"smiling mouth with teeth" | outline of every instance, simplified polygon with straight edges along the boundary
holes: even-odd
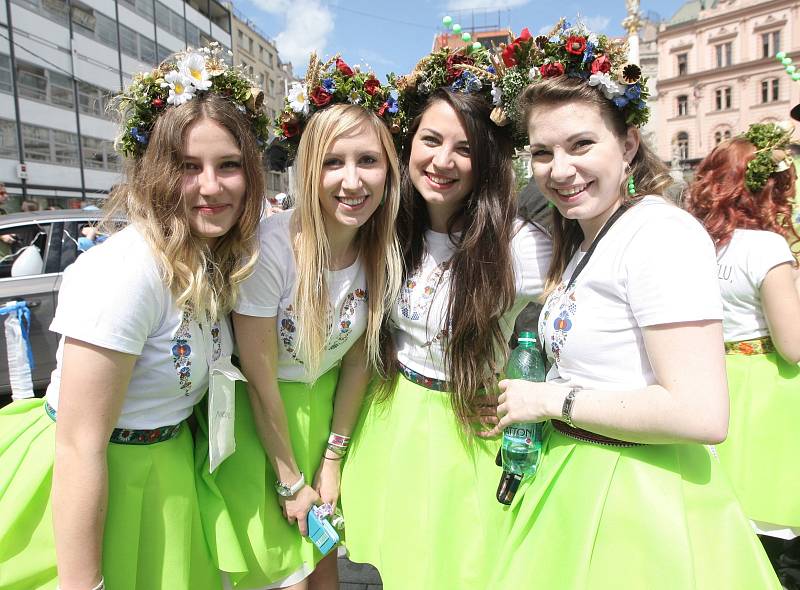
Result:
[[[362,204],[366,200],[367,196],[362,196],[360,197],[336,197],[338,201],[346,205],[351,206],[356,206]]]
[[[568,198],[576,195],[585,190],[590,184],[582,184],[584,185],[575,186],[567,188],[561,189],[552,186],[552,190],[562,197]]]
[[[426,172],[426,176],[433,182],[440,185],[448,185],[456,182],[458,179],[453,179],[448,177],[436,175],[431,173]]]

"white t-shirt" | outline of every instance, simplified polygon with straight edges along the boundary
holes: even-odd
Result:
[[[406,278],[391,314],[398,361],[412,370],[430,378],[447,380],[444,363],[447,329],[445,325],[450,285],[450,273],[446,266],[456,249],[447,234],[428,230],[425,234],[425,252],[418,270]],[[543,230],[536,226],[518,219],[515,223],[516,232],[511,242],[516,294],[513,306],[501,317],[500,324],[504,339],[508,340],[513,330],[516,318],[526,305],[541,295],[552,252],[552,242]],[[495,365],[501,369],[505,356],[505,351],[500,350],[496,352]]]
[[[546,353],[553,364],[547,379],[587,388],[608,389],[638,389],[656,382],[643,341],[642,327],[679,322],[722,319],[722,306],[714,273],[716,257],[712,241],[702,226],[688,213],[656,196],[647,196],[620,217],[598,244],[589,261],[570,289],[565,292],[566,285],[584,252],[577,252],[564,271],[562,284],[548,298],[540,316],[539,329]]]
[[[276,213],[260,222],[260,256],[254,273],[242,284],[235,312],[244,315],[262,317],[277,317],[278,343],[278,376],[280,380],[311,383],[339,362],[348,350],[366,330],[368,313],[366,276],[360,259],[346,269],[326,272],[326,280],[329,294],[330,326],[326,347],[316,374],[310,374],[302,359],[298,358],[297,341],[298,320],[293,307],[297,283],[297,273],[290,230],[291,210]]]
[[[56,315],[49,329],[62,335],[57,354],[57,368],[53,371],[46,395],[47,400],[57,411],[59,395],[64,336],[116,351],[138,356],[117,424],[117,428],[150,429],[179,423],[190,415],[193,407],[204,395],[208,386],[208,361],[232,353],[232,339],[226,318],[210,326],[207,322],[198,323],[188,311],[178,308],[160,275],[158,265],[150,247],[133,224],[112,236],[101,245],[88,251],[66,269],[60,290]]]
[[[756,230],[736,229],[729,243],[717,252],[719,286],[723,301],[724,318],[723,322],[724,338],[726,342],[736,342],[770,335],[761,304],[760,289],[767,272],[779,264],[795,261],[785,238],[773,232]]]

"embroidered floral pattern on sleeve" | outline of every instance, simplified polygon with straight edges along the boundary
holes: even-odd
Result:
[[[219,322],[213,323],[211,328],[212,344],[212,360],[215,361],[219,359],[221,355],[222,350],[221,333],[220,326]]]
[[[574,286],[565,292],[566,283],[562,283],[547,299],[539,323],[539,333],[543,335],[545,342],[549,344],[549,356],[557,366],[560,361],[560,356],[572,326],[577,307],[574,290]],[[552,320],[552,324],[548,323]]]
[[[294,343],[294,337],[297,331],[296,324],[296,316],[292,303],[283,312],[284,317],[280,320],[279,331],[279,337],[285,349],[296,362],[303,365],[303,361],[297,358],[296,353],[297,352]]]
[[[191,392],[192,384],[191,379],[191,361],[190,357],[192,350],[190,343],[192,336],[189,327],[192,320],[192,314],[191,309],[187,308],[183,312],[181,322],[172,340],[173,345],[171,349],[173,361],[179,380],[179,388],[188,396]]]

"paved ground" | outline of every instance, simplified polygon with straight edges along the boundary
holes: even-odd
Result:
[[[340,556],[338,560],[340,585],[339,586],[340,590],[382,590],[382,586],[379,574],[375,568],[367,564],[361,564],[350,562],[345,556]]]

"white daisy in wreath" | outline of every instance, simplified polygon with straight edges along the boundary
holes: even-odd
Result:
[[[289,105],[295,113],[299,113],[308,114],[310,106],[306,86],[298,82],[293,82],[289,90],[288,95]]]
[[[166,74],[164,78],[165,82],[160,85],[163,87],[169,87],[169,95],[166,102],[177,106],[183,104],[192,98],[196,89],[192,83],[192,79],[186,76],[179,71],[175,70]]]
[[[204,91],[209,89],[212,85],[212,81],[206,66],[206,62],[205,57],[200,53],[194,52],[187,55],[179,64],[179,69],[186,77],[191,78],[193,86],[198,90]]]

